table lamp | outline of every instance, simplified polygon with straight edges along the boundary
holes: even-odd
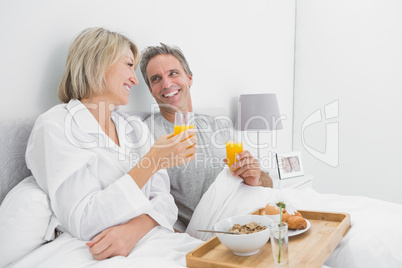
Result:
[[[259,131],[270,130],[268,131],[283,129],[276,94],[246,94],[244,95],[240,95],[238,106],[238,114],[237,119],[235,125],[235,129],[244,131],[255,130],[257,131],[257,156],[260,161],[260,152],[259,135]]]

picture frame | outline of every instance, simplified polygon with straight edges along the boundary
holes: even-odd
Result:
[[[301,153],[299,152],[290,152],[288,153],[284,153],[276,154],[276,160],[278,169],[279,179],[285,179],[299,176],[303,176],[304,174],[301,158]]]

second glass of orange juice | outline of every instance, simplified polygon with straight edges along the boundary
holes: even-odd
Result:
[[[236,156],[242,152],[243,152],[243,145],[240,138],[241,132],[234,131],[232,135],[231,140],[226,143],[226,151],[228,163],[229,168],[237,161]]]

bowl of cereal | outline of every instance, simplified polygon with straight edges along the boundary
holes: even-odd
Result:
[[[265,245],[269,241],[270,235],[269,225],[273,222],[269,217],[258,215],[241,215],[224,219],[216,223],[214,226],[214,231],[235,232],[240,234],[229,234],[217,233],[217,236],[221,243],[231,250],[235,255],[242,256],[250,256],[258,253],[261,247]]]

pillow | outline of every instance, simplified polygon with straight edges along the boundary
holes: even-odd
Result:
[[[47,242],[44,238],[48,228],[52,215],[52,211],[50,207],[50,203],[46,193],[41,190],[32,176],[26,178],[19,183],[7,194],[0,207],[0,250],[1,254],[0,263],[0,267],[4,267],[18,259]]]

